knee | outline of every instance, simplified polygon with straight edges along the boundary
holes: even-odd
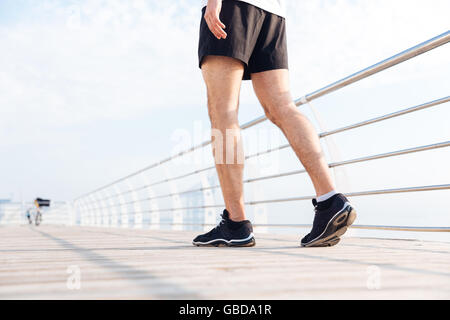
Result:
[[[286,102],[288,103],[274,104],[268,104],[263,106],[264,108],[266,117],[273,123],[279,127],[282,127],[283,122],[288,118],[293,116],[299,112],[293,102]]]
[[[265,114],[268,120],[270,121],[279,127],[281,125],[278,119],[279,119],[279,116],[275,113],[270,110],[265,108]]]
[[[210,119],[211,125],[214,128],[222,129],[231,128],[238,125],[238,116],[237,107],[226,104],[218,104],[208,103],[208,114]]]

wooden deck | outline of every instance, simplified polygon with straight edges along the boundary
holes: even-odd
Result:
[[[257,235],[257,246],[253,248],[232,249],[226,248],[196,248],[189,243],[195,234],[186,232],[46,226],[37,227],[22,226],[12,227],[0,227],[0,299],[248,299],[322,299],[326,298],[387,299],[417,298],[422,299],[450,299],[450,243],[414,241],[346,238],[335,248],[299,249],[299,236]],[[80,271],[80,289],[76,289],[76,271]]]

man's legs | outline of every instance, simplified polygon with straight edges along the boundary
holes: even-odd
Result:
[[[307,118],[297,109],[290,94],[288,70],[284,69],[281,69],[252,74],[252,80],[255,92],[266,113],[267,117],[282,130],[310,177],[316,191],[317,196],[321,196],[327,194],[335,189],[329,168],[322,152],[318,136],[314,128]]]
[[[207,89],[208,99],[208,108],[212,129],[213,150],[215,158],[217,171],[226,207],[230,214],[231,221],[241,221],[245,220],[244,202],[243,193],[243,171],[244,165],[241,159],[243,154],[238,117],[239,97],[241,84],[244,71],[243,63],[236,59],[222,56],[208,56],[204,58],[202,65],[202,72]]]
[[[208,106],[212,127],[213,147],[217,170],[227,210],[222,215],[223,219],[219,226],[209,232],[194,239],[193,244],[199,246],[221,245],[234,246],[254,246],[255,242],[251,223],[245,219],[243,196],[243,164],[242,147],[237,114],[241,81],[244,69],[241,62],[232,58],[213,56],[207,56],[203,63],[202,69],[208,92]],[[335,189],[328,166],[322,152],[318,136],[310,122],[298,111],[292,100],[289,90],[288,70],[275,70],[251,74],[255,91],[269,119],[283,131],[312,180],[319,201],[313,200],[316,212],[311,232],[301,240],[302,247],[319,247],[336,245],[349,226],[354,222],[357,214],[344,195],[340,194],[329,195]],[[229,130],[235,131],[230,140]]]

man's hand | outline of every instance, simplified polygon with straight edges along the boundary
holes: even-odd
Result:
[[[222,6],[222,0],[208,0],[208,2],[205,13],[204,18],[210,30],[214,35],[218,39],[226,39],[227,33],[223,30],[227,27],[220,21],[220,14]]]

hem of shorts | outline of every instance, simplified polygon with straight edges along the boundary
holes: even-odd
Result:
[[[268,67],[258,68],[258,70],[249,70],[250,76],[250,78],[252,74],[255,74],[268,71],[277,70],[283,70],[281,69],[289,70],[288,66],[282,65],[275,65],[277,66],[272,66]]]
[[[207,51],[201,55],[199,59],[199,67],[201,70],[202,63],[205,57],[208,56],[221,56],[233,58],[238,60],[245,64],[245,67],[248,68],[248,61],[246,61],[245,56],[241,54],[238,54],[234,52],[222,52],[211,50],[210,52],[207,48],[205,51]]]

